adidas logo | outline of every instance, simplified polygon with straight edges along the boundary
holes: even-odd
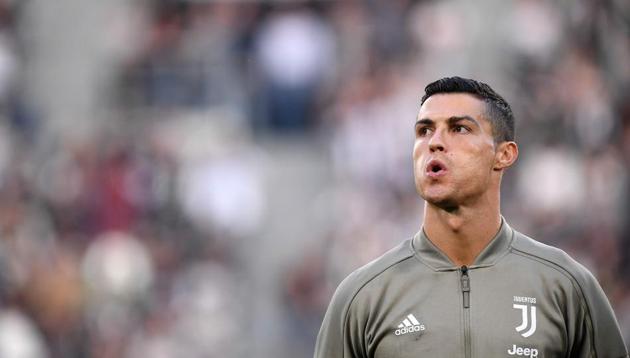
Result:
[[[407,333],[419,332],[425,330],[425,324],[420,324],[413,314],[409,314],[402,322],[394,332],[397,336],[406,334]]]

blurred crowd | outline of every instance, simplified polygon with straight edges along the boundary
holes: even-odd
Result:
[[[107,71],[114,74],[101,94],[98,130],[78,135],[52,129],[48,115],[24,89],[32,58],[20,23],[29,9],[21,1],[0,1],[0,314],[0,357],[309,357],[330,295],[343,277],[419,230],[423,204],[414,189],[411,164],[414,121],[425,84],[442,76],[457,75],[484,80],[506,97],[516,114],[520,159],[503,180],[502,212],[513,227],[545,243],[559,246],[584,264],[598,277],[616,312],[626,338],[630,342],[630,7],[625,1],[488,0],[479,2],[390,0],[342,1],[210,1],[144,0],[127,4],[129,13],[110,28],[113,40],[125,42],[126,56]],[[291,239],[268,231],[268,220],[278,211],[268,191],[290,192],[308,189],[296,182],[291,188],[275,187],[268,175],[274,156],[269,142],[307,143],[325,154],[330,176],[323,173],[320,199],[289,210],[287,221],[315,213],[327,219],[313,220],[321,237],[299,246],[280,268],[266,285],[255,281],[274,259],[255,258],[265,234],[279,247]],[[263,295],[261,285],[279,308],[268,314],[252,312]]]

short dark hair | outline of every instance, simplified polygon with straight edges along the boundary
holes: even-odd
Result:
[[[468,93],[474,95],[486,103],[488,117],[492,125],[495,142],[513,141],[515,137],[515,126],[513,113],[510,106],[504,98],[493,90],[488,84],[471,79],[463,78],[455,76],[442,78],[429,84],[425,88],[425,93],[421,101],[421,106],[431,95],[442,93]]]

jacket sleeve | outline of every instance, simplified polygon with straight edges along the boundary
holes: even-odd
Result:
[[[314,356],[314,358],[367,358],[363,349],[363,333],[361,329],[361,325],[357,323],[356,310],[352,310],[353,304],[353,300],[356,293],[352,290],[349,278],[347,278],[338,287],[329,305],[317,338]]]
[[[628,352],[612,308],[604,292],[598,282],[588,270],[583,267],[577,279],[578,298],[574,304],[580,305],[573,312],[579,312],[576,317],[574,331],[573,348],[570,356],[583,358],[617,358],[628,357]]]

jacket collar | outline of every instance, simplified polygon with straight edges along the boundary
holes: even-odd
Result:
[[[508,252],[513,239],[513,230],[502,216],[500,229],[495,236],[485,248],[481,252],[469,268],[473,269],[476,268],[492,266]],[[422,228],[412,239],[412,248],[415,252],[417,257],[426,264],[437,271],[449,271],[458,269],[441,250],[431,242]]]

